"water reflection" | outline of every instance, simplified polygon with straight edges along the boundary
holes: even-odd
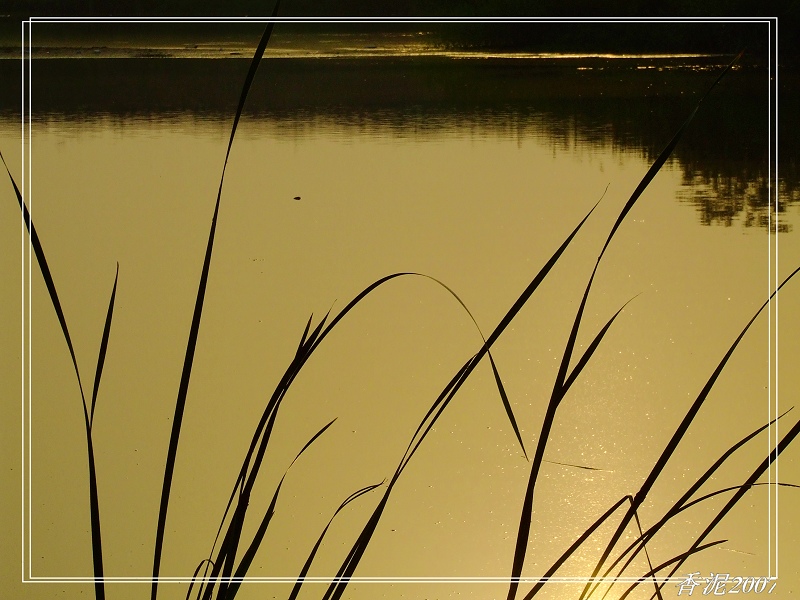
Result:
[[[717,225],[730,226],[739,221],[746,227],[762,227],[781,233],[792,232],[792,223],[783,222],[784,218],[780,213],[785,213],[787,206],[795,204],[800,197],[798,189],[788,187],[785,182],[781,182],[776,203],[768,179],[762,174],[758,174],[749,179],[734,177],[716,173],[692,172],[684,170],[683,183],[684,187],[680,195],[680,199],[695,206],[701,223],[705,225]]]
[[[452,60],[440,57],[339,59],[279,59],[266,61],[252,91],[246,110],[251,132],[270,132],[297,138],[317,132],[404,138],[457,136],[547,139],[555,149],[600,149],[639,154],[651,161],[710,81],[711,73],[728,59],[724,57],[642,57],[616,59],[598,55],[556,59],[501,60],[487,55],[481,60]],[[197,127],[226,130],[237,101],[237,90],[247,68],[248,60],[62,60],[35,61],[33,69],[33,114],[36,121],[86,128],[99,120],[119,128],[132,121],[151,120],[165,126],[188,119]],[[708,102],[703,115],[674,154],[684,180],[683,200],[697,208],[701,224],[763,226],[770,221],[767,113],[768,105],[763,69],[751,65],[740,68]],[[781,147],[780,213],[797,204],[800,187],[796,174],[796,147],[787,142]],[[19,118],[14,109],[19,90],[11,88],[2,99],[3,119]],[[19,65],[0,60],[7,81],[19,81],[11,73]]]

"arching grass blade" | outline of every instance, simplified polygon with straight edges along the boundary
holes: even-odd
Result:
[[[386,492],[363,529],[339,570],[335,579],[326,592],[323,600],[340,600],[372,537],[385,508],[394,486],[403,471],[451,400],[494,343],[505,330],[553,268],[596,207],[596,203],[562,243],[532,280],[492,332],[477,354],[470,358],[451,379],[436,399],[413,435],[409,446],[387,488]],[[335,318],[332,325],[336,323]]]
[[[274,514],[280,490],[286,475],[291,467],[300,457],[335,421],[335,419],[327,424],[316,433],[304,446],[298,453],[290,464],[280,481],[275,491],[268,509],[251,543],[243,556],[241,561],[234,574],[234,581],[228,585],[226,593],[223,593],[224,588],[220,587],[220,597],[228,600],[232,600],[235,596],[241,584],[241,580],[245,577],[253,561],[266,533],[269,524]]]
[[[336,516],[351,502],[363,495],[383,485],[383,482],[364,487],[350,495],[336,510],[326,526],[323,530],[309,555],[300,572],[288,600],[296,600],[298,595],[317,552],[323,541],[326,534],[333,522]]]

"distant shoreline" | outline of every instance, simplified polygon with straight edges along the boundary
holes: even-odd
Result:
[[[297,59],[420,58],[431,57],[461,59],[497,59],[551,61],[594,60],[627,61],[631,60],[650,61],[668,61],[692,59],[717,63],[730,59],[732,55],[708,53],[665,53],[549,52],[500,51],[428,47],[410,50],[393,47],[366,46],[343,48],[325,51],[300,47],[290,48],[268,49],[262,58]],[[36,46],[31,49],[31,58],[40,59],[251,59],[256,45],[223,43],[219,44],[201,44],[155,47],[133,46],[124,47],[104,46]],[[0,47],[0,59],[21,59],[21,47]]]
[[[375,23],[320,23],[286,22],[275,28],[264,57],[308,57],[329,58],[436,55],[463,58],[490,55],[497,57],[534,58],[565,54],[579,56],[732,56],[747,47],[747,59],[766,62],[770,54],[764,29],[743,23],[549,23],[536,21],[496,23],[465,22]],[[33,58],[206,58],[251,57],[263,32],[263,24],[256,22],[219,23],[207,22],[68,22],[38,23],[30,29]],[[0,57],[20,58],[21,30],[0,18],[0,44]],[[783,35],[781,56],[785,59],[792,55],[788,37]]]

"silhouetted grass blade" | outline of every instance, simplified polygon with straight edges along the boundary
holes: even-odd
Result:
[[[204,600],[210,600],[215,582],[220,576],[224,582],[229,579],[233,570],[233,565],[240,541],[246,515],[250,502],[251,493],[263,460],[277,416],[278,403],[276,403],[271,412],[261,435],[257,450],[253,453],[251,448],[243,468],[245,474],[240,475],[241,481],[237,480],[237,485],[240,489],[233,515],[223,540],[216,562],[217,570],[211,572],[211,580],[204,596]],[[252,456],[253,464],[248,466]],[[252,441],[256,442],[259,434]],[[249,466],[249,472],[245,471]]]
[[[362,557],[382,515],[392,490],[399,477],[437,420],[461,386],[493,344],[505,330],[527,301],[553,268],[596,207],[596,203],[567,237],[544,265],[504,316],[476,355],[468,359],[439,395],[412,437],[410,444],[387,488],[385,494],[369,519],[339,570],[335,580],[329,587],[323,600],[339,600],[343,594],[348,583]],[[367,293],[386,280],[385,277],[368,288],[344,310],[348,310]],[[341,312],[331,324],[332,327],[342,315]],[[322,337],[327,333],[323,332]]]
[[[368,286],[355,297],[334,317],[328,325],[313,341],[309,346],[308,355],[312,353],[326,337],[348,313],[373,291],[385,283],[396,278],[414,274],[409,272],[398,272],[383,277],[377,280]]]
[[[787,283],[800,271],[799,266],[783,281],[755,313],[729,348],[693,403],[674,433],[640,489],[634,497],[634,502],[608,543],[592,574],[591,579],[596,577],[622,533],[632,517],[632,513],[641,505],[691,424],[733,353],[753,323],[780,290]],[[587,594],[591,584],[587,583],[580,600]]]
[[[754,486],[756,482],[785,449],[789,446],[800,431],[800,421],[798,421],[780,441],[774,450],[762,462],[753,472],[725,505],[715,516],[711,522],[706,528],[698,537],[686,555],[681,559],[677,563],[670,573],[670,577],[678,570],[692,551],[698,549],[704,540],[739,501],[750,488]]]
[[[246,574],[250,567],[275,512],[275,507],[285,478],[285,474],[281,479],[277,486],[267,510],[262,520],[250,545],[242,557],[240,564],[234,575],[234,580],[228,584],[225,580],[230,574],[230,572],[223,572],[223,580],[220,587],[218,598],[228,600],[233,599],[238,591],[241,584],[241,580]],[[232,556],[229,565],[234,561]]]
[[[301,345],[269,400],[258,423],[226,507],[208,559],[210,559],[224,527],[227,517],[235,499],[239,499],[234,510],[234,518],[241,518],[241,511],[246,510],[246,503],[242,500],[248,497],[249,491],[255,480],[277,415],[277,411],[291,382],[310,354],[302,347],[307,344],[306,337],[310,324],[310,320],[302,337]],[[230,523],[217,562],[228,553],[232,533]],[[213,577],[218,576],[219,570],[213,573]]]
[[[488,356],[495,380],[503,405],[510,423],[526,460],[528,460],[528,458],[518,425],[515,417],[503,383],[493,357],[489,351]]]
[[[96,600],[105,600],[103,579],[104,575],[99,505],[96,470],[89,418],[84,404],[84,412],[87,435],[87,451],[89,472],[90,506],[93,569],[95,580],[95,594]]]
[[[273,427],[278,411],[273,411],[271,415],[250,473],[246,477],[241,473],[236,487],[240,489],[238,501],[218,555],[208,582],[204,590],[203,598],[210,598],[217,581],[220,581],[217,598],[232,598],[236,595],[242,578],[244,578],[258,550],[272,518],[278,497],[285,475],[280,480],[268,509],[256,533],[231,580],[235,558],[241,538],[246,512],[249,505],[251,492],[266,448],[266,442]],[[303,447],[294,458],[287,469],[291,467],[296,461],[335,421],[334,419],[321,428]],[[229,500],[226,515],[233,501]]]
[[[602,579],[607,577],[610,573],[624,558],[629,552],[634,551],[617,574],[619,578],[641,549],[643,544],[657,534],[668,521],[697,502],[707,497],[688,502],[694,495],[736,451],[792,410],[790,407],[786,412],[758,428],[731,446],[703,473],[654,525],[650,526],[640,538],[631,543],[607,569],[602,575]]]
[[[731,455],[777,419],[751,433],[728,449],[655,524],[644,532],[639,521],[639,510],[739,343],[762,310],[800,268],[782,282],[739,334],[686,414],[637,494],[621,498],[592,524],[550,568],[545,576],[524,598],[530,600],[544,584],[626,501],[630,504],[591,576],[593,581],[633,518],[639,530],[638,538],[609,567],[603,578],[625,559],[620,575],[644,549],[649,571],[621,596],[625,598],[640,582],[652,577],[656,596],[662,597],[656,574],[674,564],[673,574],[691,555],[724,542],[701,543],[751,487],[762,485],[757,480],[800,431],[798,422],[743,484],[693,497]],[[308,320],[293,358],[267,402],[239,472],[208,559],[198,564],[187,592],[188,599],[201,569],[206,568],[196,596],[210,600],[215,590],[219,599],[233,600],[253,563],[272,519],[283,484],[292,465],[334,422],[328,423],[305,444],[281,477],[252,540],[236,566],[251,495],[263,464],[281,404],[293,382],[319,345],[348,312],[379,286],[395,278],[416,273],[394,273],[369,285],[329,322],[330,310],[312,329],[313,315]],[[593,212],[594,206],[535,276],[487,339],[462,300],[442,282],[425,275],[448,290],[468,313],[480,333],[483,346],[464,363],[439,394],[419,424],[383,494],[324,595],[324,600],[340,600],[375,532],[396,483],[418,449],[471,373],[487,354],[503,407],[524,455],[528,457],[512,407],[490,348],[534,293]],[[716,78],[642,178],[619,213],[598,256],[567,339],[533,459],[516,542],[508,600],[514,600],[522,574],[532,519],[535,486],[559,405],[598,348],[624,306],[607,321],[569,372],[593,281],[609,244],[632,208],[667,161],[707,97],[744,53],[740,53]],[[279,7],[278,0],[249,66],[239,98],[224,159],[185,354],[166,459],[155,541],[151,600],[156,600],[172,480],[207,286],[225,175],[235,136],[256,72],[270,39]],[[35,254],[70,353],[81,394],[86,427],[89,476],[92,546],[96,597],[104,600],[102,548],[96,471],[92,435],[93,419],[109,342],[119,272],[117,268],[98,355],[91,404],[87,403],[66,321],[41,243],[21,194],[0,153],[18,199]],[[687,551],[653,568],[646,546],[670,519],[703,501],[734,490],[734,496]],[[318,538],[295,583],[289,599],[295,600],[319,549],[334,519],[350,502],[384,484],[374,484],[354,492],[339,506]],[[583,588],[581,599],[594,592],[599,584]],[[216,560],[211,558],[224,530]],[[204,577],[211,567],[211,577]]]
[[[295,356],[270,399],[260,421],[252,440],[226,511],[226,516],[236,495],[236,488],[240,489],[238,502],[215,564],[215,570],[210,577],[211,582],[204,591],[203,598],[210,598],[215,582],[221,576],[223,582],[227,576],[225,570],[237,547],[244,514],[248,503],[250,491],[255,482],[276,417],[278,408],[289,387],[299,371],[324,338],[345,315],[370,293],[384,283],[403,275],[418,275],[414,273],[399,273],[382,278],[366,288],[338,314],[328,326],[324,327],[328,315],[309,333],[311,321],[307,323]]]
[[[24,222],[29,234],[33,250],[61,328],[63,336],[67,344],[80,390],[82,401],[86,403],[76,358],[70,334],[52,275],[48,265],[44,251],[26,204],[18,187],[1,153],[0,158],[3,162],[21,209]]]
[[[96,469],[91,431],[91,417],[88,409],[74,350],[66,320],[45,254],[26,204],[18,187],[1,153],[0,157],[5,167],[21,209],[23,220],[28,231],[34,253],[45,283],[71,357],[81,397],[85,423],[89,477],[90,512],[93,570],[95,582],[95,595],[97,600],[104,600],[103,566],[101,533]],[[108,335],[104,333],[104,339],[101,345],[101,357],[97,360],[101,361],[105,353],[105,347]],[[107,318],[106,327],[110,327],[110,313]],[[99,384],[99,372],[96,380]],[[94,398],[91,406],[93,412]]]
[[[490,350],[487,351],[488,356],[495,380],[505,411],[519,444],[526,459],[528,459],[527,452],[511,405],[493,356]],[[444,288],[454,297],[467,313],[475,325],[484,343],[486,343],[486,339],[476,319],[469,309],[459,296],[448,286],[441,281],[430,276],[422,274],[422,276],[426,277],[434,281]]]
[[[477,364],[480,356],[476,354],[467,361],[450,381],[435,401],[418,428],[396,472],[394,479],[398,478],[420,446],[422,442],[432,429],[436,422]]]
[[[686,560],[689,556],[703,551],[712,547],[717,546],[728,541],[727,539],[723,539],[708,543],[689,550],[674,557],[660,564],[643,575],[622,594],[618,600],[624,600],[638,585],[657,574],[660,571],[676,563],[681,563]],[[659,587],[664,587],[661,583]]]
[[[225,171],[233,142],[246,99],[259,64],[270,38],[275,22],[270,22],[265,29],[252,60],[246,77],[233,123],[229,142],[223,167],[198,290],[176,404],[166,461],[156,534],[151,594],[151,600],[156,600],[161,558],[172,479],[185,404],[199,330],[208,278]],[[273,10],[273,19],[277,14],[279,0]]]
[[[644,550],[648,566],[650,568],[651,576],[653,580],[655,587],[655,594],[659,600],[663,600],[657,579],[656,579],[651,560],[648,552],[646,547],[646,543],[644,541],[641,546]],[[643,533],[639,516],[637,511],[634,515],[636,523],[639,532],[640,538]]]
[[[90,426],[93,422],[93,417],[96,404],[96,401],[107,349],[113,314],[114,305],[117,286],[119,269],[119,264],[117,263],[115,278],[106,318],[99,352],[91,402],[90,421]]]
[[[312,352],[315,346],[315,343],[319,337],[330,314],[330,310],[323,318],[320,322],[309,335],[307,340],[305,341],[304,348],[309,354]]]
[[[632,503],[633,497],[629,495],[623,497],[608,509],[588,528],[581,534],[578,538],[551,566],[534,586],[530,592],[525,596],[523,600],[531,600],[541,587],[545,585],[547,579],[553,576],[564,563],[615,511],[627,501]]]
[[[397,474],[390,482],[384,495],[359,536],[323,597],[323,600],[340,600],[372,537],[388,502],[392,487],[397,482]]]
[[[587,364],[589,360],[596,350],[615,320],[624,309],[632,300],[632,299],[627,302],[613,315],[602,329],[598,333],[584,352],[576,365],[563,384],[559,394],[559,402],[564,396]]]
[[[685,130],[691,122],[705,99],[742,54],[741,52],[719,75],[699,101],[686,120],[656,159],[635,189],[618,216],[599,255],[580,304],[562,357],[539,442],[541,450],[537,449],[523,507],[512,566],[511,579],[507,600],[514,600],[523,568],[530,531],[530,517],[533,507],[535,482],[543,453],[543,445],[546,445],[550,426],[555,416],[555,412],[565,392],[564,384],[579,330],[582,317],[595,275],[606,250],[619,227],[643,192],[663,166],[682,137]],[[619,528],[624,529],[631,517],[627,517]]]
[[[91,405],[91,412],[87,415],[84,401],[84,414],[87,431],[87,450],[89,466],[90,501],[90,512],[93,559],[93,567],[95,575],[95,595],[97,600],[104,600],[104,585],[102,581],[104,571],[103,565],[101,528],[99,510],[99,497],[92,436],[93,416],[107,349],[113,315],[114,303],[118,281],[119,265],[117,264],[114,283],[108,309],[99,351]]]
[[[203,562],[212,565],[212,572],[215,568],[215,563],[212,559],[214,551],[224,528],[226,520],[234,501],[237,496],[237,492],[240,494],[243,487],[245,474],[241,472],[237,478],[237,479],[230,497],[227,503],[219,526],[208,557]],[[200,585],[200,590],[198,593],[198,599],[200,598],[203,587],[206,584]]]
[[[333,329],[338,325],[343,318],[371,293],[384,284],[396,278],[408,276],[417,276],[432,280],[451,294],[459,303],[474,323],[484,342],[481,354],[490,354],[489,347],[511,320],[508,318],[497,327],[493,341],[487,341],[474,317],[462,300],[452,289],[438,279],[425,274],[410,272],[398,272],[379,279],[368,286],[349,302],[331,321],[323,330],[322,326],[326,319],[316,326],[314,332],[308,334],[311,322],[309,321],[303,334],[296,356],[296,361],[290,367],[278,388],[286,389],[304,363]],[[544,278],[580,228],[594,209],[593,207],[533,281],[523,293],[525,300],[529,297]],[[495,364],[493,370],[506,413],[521,444],[521,436],[506,393]],[[525,302],[519,299],[512,309],[516,313]],[[426,418],[433,413],[437,403],[430,410]],[[416,433],[422,430],[422,423]],[[440,400],[445,397],[442,393]],[[523,454],[525,449],[522,444]]]
[[[658,156],[636,188],[616,220],[602,249],[600,255],[602,257],[612,238],[623,221],[636,202],[652,180],[664,165],[683,135],[686,129],[694,118],[702,104],[727,73],[743,57],[744,51],[743,49],[719,74],[715,80],[700,99],[688,117],[667,145]]]
[[[550,433],[554,424],[557,408],[569,388],[586,365],[616,318],[630,301],[627,301],[609,320],[592,341],[576,365],[567,381],[563,382],[566,371],[566,362],[562,360],[563,371],[559,373],[555,387],[553,391],[543,420],[526,490],[515,547],[509,596],[516,595],[520,575],[524,564],[532,520],[535,488]],[[583,305],[579,310],[579,316],[582,312]],[[572,333],[577,333],[574,327]],[[539,589],[534,587],[534,593]],[[586,294],[582,300],[586,301]],[[574,343],[573,337],[570,343]]]
[[[384,482],[364,487],[350,495],[337,509],[320,535],[317,541],[311,551],[298,576],[288,600],[296,600],[305,578],[315,557],[317,552],[323,541],[326,534],[335,518],[349,503],[363,495],[381,486]]]
[[[742,484],[744,485],[731,486],[710,492],[689,502],[681,508],[679,512],[686,510],[697,504],[705,501],[719,495],[732,491],[736,491],[744,488],[748,488],[771,485],[778,487],[784,487],[800,489],[800,485],[778,482],[761,482],[763,483]]]
[[[219,204],[215,209],[196,301],[178,393],[167,454],[156,535],[151,600],[156,600],[161,557],[171,485],[185,405],[199,330],[210,264]]]
[[[697,504],[701,503],[728,492],[735,491],[743,488],[747,488],[759,486],[774,485],[778,487],[800,488],[798,485],[782,483],[756,483],[749,486],[742,485],[732,486],[708,493],[686,504],[676,511],[675,514],[679,514]],[[632,547],[643,546],[652,536],[645,532],[632,545]],[[632,555],[619,572],[616,577],[621,577],[623,572],[625,571],[634,558]],[[601,598],[601,600],[607,597],[613,586],[613,582]],[[593,594],[595,590],[600,584],[598,581],[589,593],[589,597]],[[602,580],[606,578],[607,573],[602,576]],[[657,593],[660,594],[660,588]],[[652,527],[648,530],[652,531]],[[654,593],[653,597],[657,596]]]
[[[214,563],[209,559],[203,559],[196,568],[191,577],[189,586],[187,590],[186,600],[189,600],[193,588],[198,577],[198,575],[201,569],[205,569],[203,577],[207,574],[209,563],[213,569]],[[198,598],[202,590],[202,583],[199,587]]]
[[[457,390],[457,386],[462,382],[467,373],[473,366],[477,355],[473,355],[459,370],[448,383],[431,406],[423,418],[415,431],[401,460],[399,470],[401,470],[413,454],[417,446],[417,440],[420,436],[424,437],[432,425],[432,421],[435,421],[442,406]]]
[[[484,356],[489,352],[490,348],[504,331],[546,277],[597,206],[596,203],[563,242],[528,285],[517,300],[507,312],[477,354],[469,359],[450,381],[429,410],[413,437],[403,461],[401,470],[410,459],[451,399]]]
[[[309,318],[302,335],[298,347],[296,354],[296,357],[299,356],[305,345],[305,344],[311,324],[313,320],[313,313]]]
[[[303,447],[293,460],[290,466],[290,468],[308,448],[312,444],[322,435],[326,432],[328,428],[332,426],[336,419],[333,419],[322,428],[313,436],[309,440]]]
[[[271,20],[267,25],[257,46],[242,88],[234,119],[224,162],[220,184],[220,194],[224,178],[225,171],[234,139],[243,110],[253,81],[262,57],[270,39],[274,28],[275,22]],[[280,4],[280,0],[276,0],[272,15],[273,20],[277,16]]]
[[[279,483],[275,491],[269,507],[250,545],[244,555],[234,575],[234,581],[228,587],[227,595],[220,596],[229,599],[234,598],[239,588],[241,579],[245,577],[249,569],[262,542],[268,526],[274,513],[279,493],[286,475],[285,473]],[[290,464],[287,471],[299,458],[335,421],[335,419],[327,424],[316,433],[303,447]]]
[[[590,466],[564,462],[551,460],[547,459],[543,459],[543,463],[553,464],[567,467],[599,472],[614,472],[609,470]]]

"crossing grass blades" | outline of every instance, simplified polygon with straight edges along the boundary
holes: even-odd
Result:
[[[743,477],[740,485],[697,496],[701,488],[731,456],[775,422],[766,423],[727,449],[656,522],[643,530],[638,513],[741,340],[769,302],[800,269],[791,273],[744,325],[686,413],[638,491],[620,498],[577,538],[545,572],[541,580],[526,591],[519,589],[526,558],[538,479],[559,406],[596,351],[624,306],[612,315],[581,354],[575,348],[592,285],[606,251],[629,212],[672,153],[708,95],[741,57],[741,53],[719,74],[646,173],[616,218],[586,285],[563,352],[530,465],[509,576],[508,600],[533,598],[568,559],[605,523],[617,519],[617,524],[591,574],[579,600],[590,597],[604,598],[615,585],[613,578],[626,575],[635,558],[643,553],[650,568],[624,589],[615,589],[616,598],[624,598],[642,583],[653,586],[653,597],[660,597],[666,578],[674,575],[690,556],[723,542],[709,539],[717,525],[753,486],[800,431],[800,421],[796,422],[761,463]],[[251,494],[266,459],[268,446],[276,425],[278,410],[295,380],[331,331],[373,291],[399,277],[429,277],[417,272],[392,273],[370,284],[337,314],[327,314],[318,322],[308,319],[296,351],[270,397],[257,424],[208,556],[199,558],[186,598],[232,600],[240,590],[268,529],[280,497],[283,479],[278,483],[268,506],[251,506]],[[313,546],[287,598],[296,599],[333,520],[354,501],[370,492],[381,496],[332,580],[321,596],[325,600],[342,598],[379,524],[399,480],[432,429],[473,371],[486,359],[493,371],[498,395],[522,451],[528,457],[516,419],[490,349],[542,283],[587,222],[596,204],[574,228],[532,279],[488,336],[456,373],[432,403],[413,435],[393,474],[382,482],[371,482],[344,498]],[[247,96],[274,27],[271,22],[263,33],[245,79],[232,126],[215,205],[187,345],[167,453],[154,549],[151,600],[156,600],[172,480],[201,320],[227,163]],[[42,244],[21,193],[6,165],[33,250],[71,357],[83,405],[88,458],[92,551],[96,599],[105,599],[102,538],[92,425],[112,325],[119,267],[115,276],[99,349],[91,396],[86,395],[65,316]],[[729,496],[726,503],[684,552],[653,566],[646,546],[675,517],[692,506],[718,496]],[[621,549],[620,538],[633,521],[638,528],[639,537]],[[325,424],[298,452],[297,458],[325,432],[333,422]],[[255,535],[244,539],[245,522],[256,522]],[[444,283],[434,280],[454,296],[471,318],[468,308]]]

